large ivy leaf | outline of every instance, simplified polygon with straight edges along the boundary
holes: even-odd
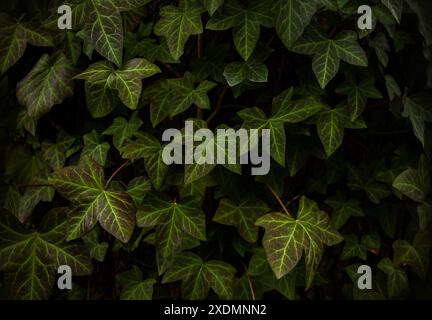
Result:
[[[64,243],[64,237],[67,225],[64,208],[57,208],[48,213],[42,222],[40,230],[25,230],[12,216],[2,213],[0,224],[0,269],[5,272],[6,281],[11,284],[12,296],[16,299],[47,299],[50,295],[55,279],[57,268],[61,265],[67,265],[71,267],[73,274],[77,276],[92,274],[92,265],[89,255],[85,247],[80,242]]]
[[[367,100],[368,98],[377,99],[382,99],[382,94],[375,88],[373,79],[369,79],[362,82],[358,84],[354,82],[350,81],[346,82],[339,86],[336,90],[337,93],[346,94],[348,97],[348,104],[350,108],[351,116],[351,121],[356,120],[363,112],[366,106]]]
[[[0,74],[4,73],[20,59],[26,50],[27,43],[37,46],[53,46],[53,41],[51,35],[44,30],[33,23],[34,22],[23,21],[23,19],[14,19],[2,13],[0,16]]]
[[[254,82],[258,83],[267,82],[268,76],[268,70],[266,65],[251,58],[245,62],[233,62],[226,65],[223,74],[229,86],[233,87],[243,82],[248,81]]]
[[[162,7],[160,10],[161,19],[155,24],[154,31],[156,35],[165,37],[167,41],[168,47],[174,59],[177,60],[183,55],[185,45],[189,37],[203,32],[203,28],[201,20],[201,15],[205,10],[198,0],[181,0],[178,7],[170,5]]]
[[[251,129],[270,129],[270,143],[271,155],[273,159],[283,166],[285,165],[286,136],[284,126],[285,123],[297,123],[302,121],[317,113],[325,106],[315,98],[311,97],[297,100],[291,100],[293,90],[291,88],[286,90],[278,96],[273,99],[271,117],[266,116],[262,109],[256,108],[247,108],[237,113],[244,121],[244,126]]]
[[[207,298],[210,287],[221,299],[230,299],[232,295],[232,282],[236,271],[234,267],[225,262],[214,260],[204,261],[197,255],[189,252],[185,252],[178,256],[174,261],[172,265],[165,274],[162,282],[167,283],[182,280],[182,293],[185,298],[193,300],[203,299]]]
[[[122,154],[123,158],[132,160],[144,158],[145,168],[155,188],[159,190],[162,186],[168,171],[168,167],[163,160],[162,156],[163,154],[163,147],[156,138],[146,133],[136,132],[136,140],[127,140],[122,148]]]
[[[421,231],[416,234],[412,245],[405,240],[398,240],[393,243],[394,257],[393,262],[397,266],[409,265],[416,274],[423,279],[425,279],[428,273],[429,260],[430,240],[430,234],[426,231]]]
[[[84,11],[85,17],[84,32],[85,36],[96,50],[104,57],[118,66],[122,65],[123,47],[123,29],[122,18],[116,2],[119,1],[109,0],[86,0]]]
[[[138,210],[137,215],[137,224],[141,227],[153,227],[157,226],[156,233],[156,243],[163,257],[169,256],[178,252],[178,250],[182,243],[182,238],[185,238],[185,233],[193,238],[206,241],[205,228],[205,217],[200,207],[200,202],[194,198],[186,198],[180,202],[175,200],[169,200],[156,196],[152,196],[145,199],[142,205]]]
[[[213,219],[213,221],[223,224],[235,226],[238,230],[241,236],[248,242],[256,242],[258,235],[258,227],[255,226],[255,222],[258,218],[260,216],[269,211],[269,209],[265,203],[265,202],[251,198],[246,199],[242,201],[237,205],[228,199],[225,198],[220,200],[219,206]]]
[[[344,31],[339,34],[333,39],[328,39],[325,35],[322,30],[315,26],[310,26],[302,36],[291,49],[295,52],[303,54],[314,54],[312,65],[313,70],[319,83],[321,88],[325,88],[329,81],[334,78],[338,71],[341,60],[353,65],[366,67],[368,64],[368,60],[366,54],[357,42],[357,36],[355,32],[351,31]]]
[[[87,105],[93,117],[103,117],[110,113],[116,106],[116,97],[113,97],[115,91],[118,95],[119,99],[129,108],[133,110],[137,108],[142,89],[142,80],[161,71],[157,66],[144,59],[138,58],[134,58],[125,63],[121,68],[114,70],[112,64],[106,61],[98,62],[89,66],[89,68],[74,77],[74,79],[82,79],[86,80],[86,91]]]
[[[120,296],[120,300],[151,300],[153,293],[153,287],[156,282],[156,280],[150,278],[150,279],[143,280],[143,276],[141,271],[138,267],[134,265],[131,270],[127,271],[121,273],[116,276],[117,281],[123,286]]]
[[[290,272],[298,263],[304,250],[305,255],[306,269],[306,286],[310,287],[323,253],[324,245],[335,245],[344,239],[331,227],[327,214],[320,210],[314,201],[302,196],[300,200],[298,213],[296,219],[286,214],[278,213],[273,213],[265,215],[257,220],[256,225],[266,228],[263,240],[263,244],[269,262],[275,275],[279,279]]]
[[[426,157],[423,154],[420,159],[418,168],[417,170],[410,168],[401,173],[393,182],[393,187],[395,188],[413,200],[417,202],[423,202],[428,194],[430,189],[430,184],[429,163]]]
[[[260,26],[271,27],[273,24],[272,17],[270,13],[271,1],[267,0],[255,0],[248,2],[246,6],[235,0],[228,0],[223,7],[223,11],[212,16],[205,28],[213,30],[225,30],[233,28],[233,36],[235,47],[244,60],[247,61],[252,54],[257,44],[260,33]]]
[[[317,0],[306,1],[298,0],[278,0],[273,9],[276,16],[275,25],[278,35],[286,47],[290,49],[302,34],[318,8],[319,1]]]
[[[122,191],[113,191],[105,186],[103,169],[98,163],[84,155],[79,165],[62,168],[54,173],[50,181],[58,192],[64,197],[72,202],[73,208],[69,215],[69,226],[67,239],[72,240],[80,237],[91,230],[98,220],[103,228],[118,239],[125,243],[129,241],[135,226],[135,208],[132,200],[126,192]]]
[[[49,111],[54,105],[62,103],[65,99],[73,94],[73,83],[71,80],[75,72],[73,66],[63,54],[55,55],[50,57],[48,54],[43,54],[31,71],[17,84],[17,97],[20,104],[26,107],[29,115],[36,118],[40,117]]]

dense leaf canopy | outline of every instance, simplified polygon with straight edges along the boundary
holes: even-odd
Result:
[[[432,10],[430,0],[73,0],[32,1],[17,0],[0,2],[0,132],[2,177],[0,185],[0,298],[25,299],[356,299],[432,298],[431,254],[432,208],[430,169],[432,154]],[[266,175],[251,176],[251,165],[237,162],[245,150],[230,154],[215,136],[207,141],[216,148],[199,154],[197,163],[167,164],[163,160],[167,140],[162,138],[165,129],[177,128],[181,139],[189,138],[184,121],[191,120],[194,129],[267,129],[270,137],[270,169]],[[56,289],[57,267],[69,264],[73,274],[73,290]],[[358,290],[358,266],[368,264],[374,273],[372,290]],[[72,29],[59,29],[57,8],[64,4],[72,8]],[[358,23],[360,5],[371,6],[372,29],[360,30]],[[219,153],[228,158],[228,163],[206,163],[202,161]]]

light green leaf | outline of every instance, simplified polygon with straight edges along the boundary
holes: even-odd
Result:
[[[351,31],[344,31],[339,34],[333,39],[328,39],[320,28],[314,25],[309,27],[299,40],[295,44],[292,49],[295,52],[303,54],[314,54],[312,65],[313,70],[317,78],[321,88],[325,88],[329,81],[337,74],[341,60],[353,65],[366,67],[368,64],[367,56],[356,40],[357,36],[355,32]]]
[[[407,118],[409,118],[412,124],[415,136],[419,139],[423,146],[425,145],[424,137],[425,131],[425,122],[432,122],[432,112],[429,107],[431,99],[430,93],[426,93],[421,93],[411,96],[406,97],[404,100],[404,109],[402,115]]]
[[[122,65],[123,45],[123,29],[122,18],[118,8],[114,0],[86,0],[84,11],[85,16],[84,33],[86,38],[101,55],[118,66]]]
[[[207,298],[210,287],[222,299],[229,299],[232,295],[232,287],[234,275],[236,271],[234,267],[227,263],[221,261],[213,260],[204,262],[200,257],[192,253],[187,252],[178,256],[173,263],[164,276],[162,283],[167,283],[182,280],[182,294],[186,299],[195,300]]]
[[[263,240],[263,244],[269,262],[275,275],[279,279],[290,272],[298,263],[304,250],[305,255],[306,269],[306,288],[310,287],[322,256],[324,245],[332,246],[344,240],[330,225],[328,217],[324,212],[319,210],[318,205],[304,196],[301,196],[298,213],[296,219],[288,215],[280,213],[273,213],[265,215],[257,220],[256,225],[266,228]]]
[[[408,278],[404,269],[397,267],[393,264],[389,258],[383,258],[378,264],[378,268],[382,271],[387,275],[387,292],[390,298],[398,297],[405,291],[407,291],[409,287],[409,283]]]
[[[83,135],[84,146],[81,153],[81,157],[88,156],[102,166],[105,165],[106,160],[110,146],[107,142],[101,142],[98,133],[94,130],[87,134]]]
[[[404,240],[398,240],[393,243],[394,257],[393,261],[395,265],[402,266],[406,264],[410,266],[412,269],[420,278],[425,279],[428,273],[429,260],[430,240],[430,234],[426,231],[421,231],[416,234],[412,245]]]
[[[341,255],[341,260],[348,260],[354,257],[357,257],[363,260],[367,260],[367,249],[359,240],[357,235],[353,234],[349,235],[344,236],[345,240],[345,244]]]
[[[38,118],[48,112],[54,105],[62,103],[65,99],[73,94],[73,83],[71,79],[74,73],[74,69],[72,65],[63,54],[56,55],[51,57],[47,54],[43,54],[31,71],[17,84],[17,96],[19,103],[27,108],[27,111],[30,116]]]
[[[127,271],[121,273],[116,276],[117,280],[121,283],[123,287],[120,296],[120,300],[151,300],[153,293],[153,287],[156,282],[156,280],[150,278],[150,279],[143,280],[143,276],[141,271],[138,267],[134,265],[131,270]]]
[[[351,121],[356,120],[363,112],[366,106],[367,100],[368,98],[377,99],[382,99],[382,94],[375,88],[373,79],[369,79],[362,82],[358,84],[354,82],[350,81],[346,82],[339,86],[336,90],[337,93],[344,94],[348,96],[348,105],[350,109],[351,117]]]
[[[168,166],[164,162],[162,158],[163,148],[157,139],[146,133],[136,132],[136,140],[127,140],[122,148],[122,157],[126,159],[136,160],[134,159],[144,158],[145,168],[153,184],[158,191],[161,188],[165,179],[168,170]]]
[[[275,23],[277,34],[287,48],[290,49],[304,31],[306,27],[310,22],[317,9],[319,1],[315,0],[308,1],[296,0],[278,0],[274,6],[273,10],[276,15],[276,19]]]
[[[139,116],[137,112],[134,112],[130,118],[129,122],[122,117],[116,117],[113,122],[113,124],[104,131],[102,135],[113,135],[113,143],[117,150],[120,150],[122,146],[126,139],[131,138],[139,129],[143,123]]]
[[[219,206],[212,220],[222,224],[235,226],[238,230],[241,236],[248,242],[256,242],[258,235],[258,227],[255,226],[255,222],[258,218],[260,216],[269,211],[269,209],[265,203],[265,202],[251,198],[241,201],[238,205],[225,198],[220,200]]]
[[[48,299],[56,278],[57,269],[61,264],[70,266],[75,276],[92,274],[92,264],[86,248],[79,242],[67,243],[63,241],[67,225],[64,208],[56,208],[47,214],[42,222],[40,230],[26,230],[12,216],[2,213],[0,224],[0,269],[5,272],[5,279],[10,285],[12,296],[16,299]]]
[[[203,28],[201,20],[201,14],[205,11],[198,0],[181,0],[178,7],[170,5],[162,7],[160,10],[161,19],[155,24],[154,31],[156,35],[165,37],[167,41],[168,47],[174,59],[177,60],[183,55],[185,45],[189,37],[203,32]]]
[[[252,54],[257,44],[259,38],[261,25],[268,27],[273,25],[272,17],[270,13],[271,1],[267,0],[255,0],[248,2],[246,6],[235,0],[228,0],[224,5],[221,13],[217,13],[213,15],[207,24],[206,28],[212,30],[225,30],[233,28],[233,36],[235,47],[244,60],[247,61]]]
[[[213,15],[216,11],[219,8],[223,5],[224,1],[225,0],[203,0],[203,3],[210,15]]]
[[[121,241],[125,243],[129,241],[135,226],[135,209],[133,201],[127,193],[123,191],[112,191],[105,188],[103,168],[98,163],[84,155],[79,165],[67,167],[61,169],[55,172],[50,180],[56,190],[64,197],[71,201],[74,208],[69,215],[69,221],[68,240],[72,240],[80,237],[91,230],[97,221],[107,231]]]
[[[426,157],[422,155],[419,162],[419,166],[417,170],[410,168],[401,173],[393,182],[393,187],[395,188],[411,199],[415,201],[420,203],[424,201],[429,192],[430,188],[429,162]]]
[[[187,198],[183,201],[179,202],[175,200],[171,201],[157,196],[150,196],[144,200],[142,206],[138,209],[137,216],[137,224],[141,227],[152,227],[157,226],[156,231],[156,243],[163,258],[171,255],[177,253],[182,239],[186,234],[200,240],[206,241],[205,228],[205,217],[200,207],[200,202],[193,198]]]
[[[263,82],[267,82],[268,74],[268,70],[265,64],[258,62],[253,59],[249,59],[248,61],[244,62],[233,62],[225,66],[223,74],[228,84],[232,87],[237,85],[247,80],[253,82],[261,83]]]
[[[26,50],[27,43],[37,46],[51,46],[53,45],[51,36],[41,29],[34,25],[34,23],[21,21],[23,19],[16,20],[2,13],[0,16],[0,74],[4,73],[20,59]]]

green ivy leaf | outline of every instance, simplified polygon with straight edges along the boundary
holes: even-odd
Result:
[[[84,135],[83,138],[84,146],[81,153],[81,157],[87,156],[95,161],[102,166],[106,164],[106,160],[110,146],[107,142],[101,142],[98,133],[94,130],[89,133]]]
[[[100,262],[103,262],[105,258],[106,253],[109,246],[110,245],[106,242],[101,242],[100,239],[100,229],[98,228],[93,228],[89,233],[82,237],[82,239],[84,243],[87,247],[89,251],[91,257]]]
[[[371,201],[376,204],[380,203],[381,200],[386,197],[391,193],[388,187],[384,184],[376,181],[375,177],[371,176],[368,172],[362,172],[349,164],[348,168],[348,172],[349,180],[348,185],[350,189],[355,190],[364,190]]]
[[[302,34],[307,26],[310,22],[317,9],[319,1],[315,0],[310,1],[292,0],[278,0],[274,6],[273,10],[276,15],[275,25],[277,33],[279,37],[287,48],[290,49]]]
[[[128,242],[134,229],[135,223],[135,208],[132,200],[126,192],[122,191],[112,191],[106,188],[104,182],[104,174],[103,169],[98,163],[84,155],[79,165],[62,168],[54,173],[50,181],[58,192],[64,197],[71,201],[74,206],[69,215],[69,227],[67,239],[72,240],[80,237],[91,230],[97,221],[108,232],[124,243]]]
[[[393,182],[393,187],[395,188],[411,199],[415,201],[420,203],[424,201],[430,189],[429,163],[425,156],[422,155],[419,162],[419,166],[417,170],[410,168],[401,173]]]
[[[430,239],[430,234],[426,231],[419,231],[416,235],[412,244],[404,240],[398,240],[393,243],[394,257],[393,261],[396,266],[402,266],[406,264],[410,266],[412,269],[420,278],[425,279],[427,275],[428,271],[429,261]]]
[[[207,24],[206,28],[212,30],[225,30],[233,28],[233,36],[235,47],[244,60],[247,61],[252,54],[257,44],[260,34],[260,26],[271,27],[273,24],[272,17],[270,13],[271,1],[267,0],[255,0],[248,2],[246,6],[235,0],[229,0],[224,4],[222,12],[214,14]]]
[[[341,145],[343,141],[344,133],[345,128],[351,128],[356,129],[365,128],[365,123],[361,119],[354,122],[350,120],[350,116],[347,109],[344,104],[342,104],[333,109],[327,108],[323,110],[317,115],[316,120],[318,134],[326,153],[327,157],[330,157]]]
[[[187,72],[184,76],[184,78],[172,79],[167,80],[167,84],[170,88],[171,92],[169,107],[169,116],[172,117],[185,111],[193,104],[203,109],[210,109],[210,102],[208,97],[206,93],[217,85],[212,82],[206,80],[202,82],[195,88],[194,81],[192,74]],[[160,104],[159,107],[164,105],[165,104]]]
[[[163,148],[157,139],[146,133],[136,132],[136,140],[127,140],[122,149],[122,158],[134,160],[144,158],[145,168],[155,188],[159,190],[162,186],[168,171],[168,166],[164,162],[162,158]]]
[[[344,94],[348,96],[348,104],[350,108],[351,116],[351,121],[355,121],[363,112],[366,106],[367,100],[368,98],[377,99],[382,99],[382,94],[375,88],[373,79],[369,79],[362,82],[358,84],[354,82],[350,81],[342,84],[336,90],[337,93]]]
[[[192,35],[200,34],[203,32],[203,28],[201,20],[201,14],[205,11],[198,0],[181,0],[179,6],[177,7],[170,5],[162,7],[160,10],[161,19],[155,24],[154,31],[156,35],[165,37],[167,41],[168,47],[174,59],[177,60],[184,54],[184,47],[188,39]]]
[[[432,113],[429,107],[429,103],[431,100],[430,94],[426,93],[420,93],[415,95],[406,97],[404,100],[404,109],[402,115],[407,118],[409,118],[412,124],[414,133],[424,147],[425,144],[424,138],[425,132],[425,122],[432,122]]]
[[[63,242],[67,224],[64,208],[55,208],[45,216],[40,230],[26,230],[10,215],[2,214],[0,225],[0,269],[5,272],[6,281],[12,284],[12,296],[16,299],[47,299],[55,282],[57,268],[61,265],[66,265],[70,266],[74,275],[78,276],[91,274],[92,266],[88,252],[80,242],[68,243]]]
[[[137,112],[134,112],[131,117],[129,121],[128,121],[122,117],[116,117],[113,122],[113,124],[104,131],[102,135],[113,135],[113,145],[118,149],[116,150],[121,150],[121,146],[122,147],[125,140],[131,138],[139,129],[143,123],[139,116]]]
[[[346,200],[342,194],[340,192],[334,196],[330,198],[328,198],[325,202],[333,208],[332,219],[332,224],[337,231],[348,221],[351,216],[359,217],[364,216],[364,213],[360,206],[360,201],[356,199],[350,199]]]
[[[131,270],[127,271],[121,273],[116,276],[117,281],[121,283],[123,287],[120,296],[120,300],[151,300],[153,293],[153,287],[156,282],[156,280],[150,278],[150,279],[143,280],[143,276],[141,271],[138,267],[134,265]]]
[[[268,70],[264,63],[258,62],[253,59],[249,59],[248,61],[244,62],[233,62],[225,66],[223,74],[229,86],[233,87],[247,80],[253,82],[261,83],[263,82],[267,82],[268,74]]]
[[[213,15],[216,11],[219,8],[223,5],[224,1],[225,0],[203,0],[203,3],[210,15]]]
[[[367,67],[368,61],[366,54],[357,42],[357,36],[355,32],[351,31],[344,31],[339,34],[333,39],[328,39],[322,31],[315,26],[310,26],[293,47],[292,50],[297,53],[306,54],[314,54],[312,65],[313,70],[319,83],[321,88],[325,88],[329,81],[334,78],[338,71],[341,60],[353,65]]]
[[[408,290],[409,286],[408,278],[404,269],[397,267],[393,264],[389,258],[383,258],[378,264],[378,268],[382,271],[387,275],[387,292],[390,298],[399,297],[403,292]]]
[[[248,198],[242,201],[238,205],[225,198],[220,200],[219,206],[213,219],[213,221],[223,224],[235,226],[238,230],[241,236],[248,242],[256,242],[258,235],[258,227],[255,226],[255,222],[258,218],[260,216],[269,211],[269,209],[265,203],[265,202],[251,198]]]
[[[291,100],[293,90],[290,88],[281,93],[281,94],[273,99],[271,117],[266,116],[262,109],[256,108],[247,108],[237,113],[244,121],[244,126],[251,129],[270,129],[270,143],[271,155],[273,159],[283,166],[285,166],[285,159],[286,137],[284,126],[285,123],[297,123],[306,119],[320,111],[325,106],[314,97],[312,97],[296,100]]]
[[[345,244],[341,255],[341,260],[346,260],[350,259],[354,257],[357,257],[363,260],[367,260],[367,248],[364,244],[359,241],[358,236],[354,234],[352,234],[344,236],[345,240]]]
[[[137,224],[141,227],[152,227],[157,226],[156,233],[156,243],[160,249],[162,257],[166,257],[177,252],[185,235],[185,233],[193,238],[206,241],[205,228],[205,217],[200,207],[200,203],[195,198],[187,198],[180,202],[167,200],[156,196],[153,196],[146,199],[142,205],[138,210],[137,215]]]
[[[167,283],[182,280],[182,291],[184,298],[193,300],[204,299],[208,296],[209,289],[212,288],[217,295],[222,299],[229,299],[232,295],[232,284],[234,275],[236,271],[234,267],[227,263],[221,261],[213,260],[204,262],[200,257],[193,253],[185,252],[175,259],[172,265],[165,274],[162,283]]]
[[[35,46],[53,46],[53,41],[51,36],[46,31],[39,27],[33,22],[22,21],[22,19],[16,20],[2,13],[0,17],[0,74],[4,73],[20,59],[25,52],[27,44],[29,43]]]
[[[142,176],[140,176],[132,179],[129,183],[127,188],[127,192],[133,199],[137,207],[138,206],[142,203],[146,192],[151,190],[151,183],[149,179]]]
[[[123,47],[123,29],[122,18],[116,2],[119,1],[109,0],[87,0],[85,3],[84,13],[85,17],[84,31],[85,37],[101,55],[118,66],[122,65]]]
[[[273,213],[265,215],[257,220],[256,225],[263,227],[266,231],[263,240],[263,244],[269,262],[275,275],[279,279],[290,272],[298,263],[304,250],[306,265],[306,286],[309,287],[312,283],[315,273],[321,259],[324,245],[332,246],[344,240],[330,225],[328,217],[324,212],[319,210],[318,205],[304,196],[301,196],[298,214],[296,219],[286,214],[278,213]]]
[[[54,105],[62,103],[65,99],[73,94],[73,83],[71,79],[74,74],[74,69],[66,57],[62,54],[50,57],[48,54],[43,54],[31,71],[17,84],[17,97],[20,104],[26,107],[29,115],[36,118],[40,117],[49,111]]]

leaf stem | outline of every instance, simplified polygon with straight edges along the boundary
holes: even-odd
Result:
[[[256,300],[256,297],[254,288],[251,280],[247,272],[247,268],[245,264],[243,263],[242,263],[245,270],[246,276],[248,281],[249,287],[251,292],[252,300]]]
[[[115,170],[111,176],[110,176],[105,185],[105,189],[107,189],[109,185],[112,180],[118,173],[119,172],[125,167],[129,164],[130,164],[130,160],[125,161],[119,168],[117,168],[116,172]]]
[[[269,190],[270,190],[273,195],[277,200],[279,204],[287,215],[290,216],[290,215],[287,209],[280,198],[271,187],[267,184],[266,185]]]

